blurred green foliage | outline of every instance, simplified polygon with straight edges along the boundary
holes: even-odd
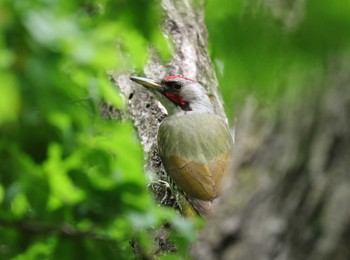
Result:
[[[160,18],[159,5],[152,1],[109,1],[105,0],[79,1],[64,0],[60,1],[42,0],[27,1],[17,0],[1,0],[0,8],[0,152],[0,259],[133,259],[134,255],[128,241],[135,238],[146,249],[151,247],[152,240],[147,231],[160,226],[163,221],[178,223],[178,216],[173,212],[157,207],[147,191],[145,176],[143,172],[143,153],[131,123],[103,120],[100,115],[98,105],[102,101],[107,101],[123,111],[122,100],[107,75],[108,70],[128,70],[142,67],[146,60],[147,47],[150,43],[156,46],[164,57],[170,55],[159,28]],[[194,239],[193,227],[183,223],[188,229],[177,228],[177,235],[188,242]]]
[[[210,50],[213,61],[216,66],[218,78],[226,106],[226,111],[230,120],[233,120],[235,112],[247,95],[251,95],[266,103],[274,103],[284,95],[291,100],[299,97],[303,90],[310,86],[321,85],[327,73],[327,67],[335,56],[348,56],[350,48],[350,1],[309,0],[298,0],[294,1],[278,0],[267,1],[247,0],[230,1],[226,0],[208,0],[206,7],[206,20],[209,33]]]
[[[165,220],[169,221],[177,231],[171,236],[178,242],[179,254],[184,256],[188,245],[195,237],[193,224],[176,216],[173,212],[156,206],[146,190],[142,150],[130,123],[104,120],[99,115],[98,102],[107,101],[123,111],[122,100],[107,77],[107,70],[122,71],[141,70],[147,58],[147,46],[151,43],[165,60],[170,57],[169,49],[160,31],[161,14],[159,1],[95,0],[74,1],[34,0],[0,0],[0,234],[0,259],[129,259],[134,257],[129,241],[135,237],[147,252],[152,243],[147,231],[158,226]],[[215,65],[230,120],[246,95],[253,95],[267,102],[273,102],[285,94],[296,97],[309,85],[321,80],[328,60],[334,55],[349,53],[350,41],[350,5],[348,1],[309,0],[302,1],[208,0],[206,6],[206,20],[209,32],[210,51]]]

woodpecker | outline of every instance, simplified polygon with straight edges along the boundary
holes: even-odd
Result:
[[[183,195],[178,201],[183,215],[190,216],[197,214],[204,216],[210,215],[213,200],[219,195],[222,180],[226,171],[229,159],[231,158],[232,146],[232,140],[229,129],[224,119],[216,114],[207,92],[203,86],[194,80],[181,76],[168,76],[160,81],[155,81],[147,78],[131,76],[131,80],[153,91],[168,111],[168,117],[162,121],[159,127],[158,134],[158,148],[160,157],[164,165],[166,171],[170,178]]]

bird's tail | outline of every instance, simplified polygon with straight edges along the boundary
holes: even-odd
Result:
[[[196,216],[200,215],[204,217],[210,215],[212,207],[212,202],[210,201],[206,201],[202,200],[186,195],[182,194],[184,193],[179,193],[178,196],[177,201],[179,205],[182,215],[188,218],[196,217]]]

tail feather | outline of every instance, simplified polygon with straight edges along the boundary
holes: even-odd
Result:
[[[187,196],[187,198],[192,205],[198,213],[202,216],[209,216],[211,212],[212,208],[212,202],[210,201],[201,200],[193,197]]]

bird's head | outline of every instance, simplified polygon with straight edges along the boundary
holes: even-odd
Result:
[[[214,113],[214,109],[210,100],[207,92],[203,86],[197,82],[191,79],[181,76],[168,76],[158,82],[147,78],[131,76],[130,79],[137,83],[142,85],[147,88],[155,90],[156,93],[161,94],[160,96],[165,97],[165,100],[160,100],[167,109],[169,113],[185,113],[189,112],[202,113]]]

